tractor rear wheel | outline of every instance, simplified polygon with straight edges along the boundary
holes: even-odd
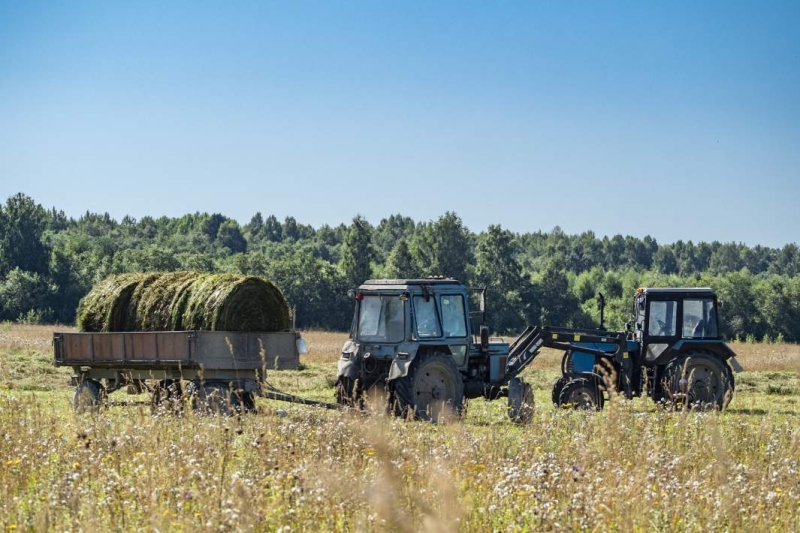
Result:
[[[396,414],[405,417],[411,415],[416,418],[436,422],[455,416],[460,416],[464,397],[464,388],[462,376],[450,355],[438,352],[421,354],[414,362],[405,377],[394,380],[392,403]]]
[[[581,377],[571,378],[564,384],[559,395],[557,406],[564,408],[568,408],[592,410],[602,410],[604,403],[603,393],[593,378]]]
[[[687,355],[675,359],[668,364],[664,373],[664,391],[675,406],[701,410],[710,409],[725,409],[732,398],[735,386],[733,373],[729,365],[716,355],[708,352],[692,352]]]

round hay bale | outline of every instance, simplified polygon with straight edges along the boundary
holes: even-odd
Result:
[[[133,273],[109,277],[97,285],[80,301],[77,313],[77,325],[79,330],[89,332],[98,332],[119,331],[123,330],[127,316],[130,298],[140,281],[145,277],[141,274]]]
[[[206,274],[196,280],[185,292],[189,293],[185,308],[181,314],[181,327],[188,330],[201,329],[221,331],[276,331],[287,329],[290,325],[289,309],[281,292],[270,282],[261,278],[240,276],[229,274]]]
[[[93,289],[80,303],[78,326],[82,331],[170,331],[193,330],[226,331],[278,331],[290,328],[289,308],[281,292],[269,281],[261,278],[229,274],[208,274],[192,272],[173,272],[152,274],[128,274],[107,279]]]
[[[181,330],[172,322],[172,308],[174,299],[180,290],[195,279],[198,274],[191,272],[173,272],[156,275],[152,280],[146,280],[141,283],[134,292],[131,299],[130,314],[128,329],[139,331]]]

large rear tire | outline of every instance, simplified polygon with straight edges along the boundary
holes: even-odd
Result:
[[[464,388],[463,379],[451,356],[438,352],[420,354],[412,364],[407,375],[394,381],[393,394],[393,402],[395,413],[404,417],[412,416],[418,419],[436,422],[459,417],[462,409],[464,397]]]
[[[735,387],[734,376],[730,366],[723,360],[715,354],[707,352],[692,352],[671,361],[666,367],[664,377],[664,392],[675,407],[700,410],[715,409],[724,409],[731,401]]]

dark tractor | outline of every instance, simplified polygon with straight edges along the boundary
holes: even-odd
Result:
[[[552,400],[555,405],[601,409],[606,398],[613,392],[628,397],[647,395],[657,401],[680,407],[724,409],[731,400],[735,386],[733,371],[741,371],[734,352],[722,338],[718,320],[716,296],[710,288],[643,288],[636,291],[633,308],[634,322],[632,330],[628,325],[624,333],[599,330],[571,330],[560,328],[543,328],[544,345],[563,349],[562,374],[553,387]]]
[[[360,406],[368,390],[383,389],[388,393],[388,408],[396,414],[435,421],[444,416],[458,415],[463,406],[464,399],[482,396],[490,399],[509,397],[509,417],[518,422],[528,422],[533,415],[533,396],[531,386],[505,370],[512,346],[501,340],[490,339],[485,325],[478,325],[478,317],[484,317],[484,290],[474,291],[481,303],[479,311],[470,316],[470,290],[455,279],[403,279],[399,280],[369,280],[352,293],[357,303],[349,339],[344,346],[339,364],[336,391],[337,402]]]

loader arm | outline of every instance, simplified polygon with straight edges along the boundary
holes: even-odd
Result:
[[[510,346],[506,365],[505,378],[510,379],[520,374],[538,355],[542,347],[564,350],[575,350],[600,357],[611,357],[620,362],[625,370],[624,361],[630,361],[628,357],[626,339],[624,333],[599,330],[585,330],[544,326],[538,327],[529,326]],[[616,345],[615,351],[611,352],[586,346],[594,343],[601,344],[612,344]]]

